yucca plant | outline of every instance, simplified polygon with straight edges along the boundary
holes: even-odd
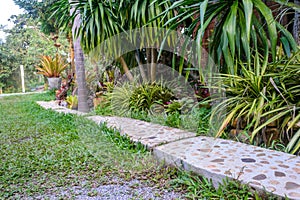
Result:
[[[113,91],[112,92],[107,94],[108,98],[111,102],[111,107],[114,114],[122,116],[125,116],[130,113],[129,109],[130,107],[129,100],[133,92],[133,88],[137,87],[127,82],[126,82],[121,85],[119,85],[115,86]]]
[[[41,65],[36,67],[36,68],[38,71],[37,73],[45,76],[50,78],[55,77],[60,77],[60,76],[62,72],[68,65],[62,58],[61,56],[57,55],[56,56],[53,60],[53,58],[49,56],[42,56],[41,61]]]
[[[291,152],[289,153],[295,154],[298,150],[299,152],[300,146],[300,128],[292,138],[288,144],[286,148],[286,152]]]
[[[212,112],[211,121],[216,120],[216,116],[222,111],[226,110],[226,116],[223,121],[216,134],[217,137],[220,137],[228,126],[238,119],[245,121],[248,126],[246,128],[250,133],[250,143],[263,140],[266,145],[271,142],[266,140],[264,136],[267,125],[275,122],[279,131],[281,140],[289,147],[288,152],[294,153],[299,150],[299,133],[295,134],[294,126],[300,119],[300,59],[299,61],[300,50],[299,52],[287,60],[280,60],[273,64],[268,64],[260,59],[260,55],[256,52],[253,61],[254,65],[248,65],[244,63],[238,63],[241,70],[241,75],[236,75],[222,74],[219,78],[223,85],[226,92],[226,99],[219,104],[215,106]]]

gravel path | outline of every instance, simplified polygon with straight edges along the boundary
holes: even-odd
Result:
[[[21,198],[30,200],[33,199],[49,199],[53,200],[64,199],[89,200],[124,200],[133,199],[156,200],[168,200],[185,199],[182,194],[173,191],[169,191],[164,189],[152,187],[147,186],[146,184],[138,180],[124,181],[120,179],[116,179],[117,183],[92,187],[88,188],[86,187],[76,186],[67,189],[63,188],[56,188],[42,195],[37,196],[33,197]]]

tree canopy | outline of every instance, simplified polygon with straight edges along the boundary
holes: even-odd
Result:
[[[33,86],[38,83],[38,78],[35,74],[35,68],[39,63],[42,55],[54,55],[57,50],[50,36],[43,33],[40,28],[39,21],[36,19],[28,18],[28,15],[23,15],[15,16],[11,19],[14,20],[15,26],[11,29],[3,29],[7,34],[6,40],[1,42],[0,46],[1,50],[0,58],[1,62],[1,71],[0,82],[5,92],[9,87],[11,91],[17,91],[20,86],[20,81],[19,66],[24,65],[26,76],[26,84],[28,87]],[[61,50],[61,53],[65,55],[67,54],[65,45]],[[62,40],[62,43],[66,43],[66,42]]]

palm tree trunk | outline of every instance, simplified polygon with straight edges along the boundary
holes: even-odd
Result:
[[[293,35],[298,45],[300,45],[300,14],[299,12],[295,10],[294,22],[293,29]],[[295,0],[294,2],[296,5],[300,5],[300,1],[299,0]]]
[[[75,57],[76,77],[76,79],[78,87],[78,111],[83,112],[89,112],[89,107],[87,101],[88,97],[87,96],[87,92],[85,76],[84,57],[84,55],[81,47],[80,40],[82,38],[75,38],[75,32],[76,28],[80,26],[80,14],[78,14],[75,19],[72,29],[74,47]],[[71,4],[71,11],[69,12],[73,13],[74,11],[74,7],[73,9]],[[70,5],[73,1],[74,0],[69,0]]]
[[[142,78],[143,82],[147,82],[147,77],[145,71],[143,67],[143,63],[141,62],[140,57],[139,50],[137,49],[135,53],[135,57],[138,64],[139,68]]]
[[[146,52],[147,64],[147,74],[150,81],[151,81],[151,48],[146,48]]]
[[[156,80],[156,71],[157,63],[156,65],[157,59],[157,50],[153,47],[151,50],[151,81],[153,84]]]
[[[74,75],[76,70],[75,65],[75,56],[74,47],[73,43],[72,32],[68,33],[67,32],[67,37],[69,44],[70,62],[71,60],[71,73],[69,74]]]
[[[119,58],[123,69],[125,74],[131,83],[134,79],[134,78],[130,71],[129,70],[129,69],[123,57],[122,56]]]

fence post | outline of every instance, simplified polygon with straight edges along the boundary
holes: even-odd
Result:
[[[22,65],[20,65],[21,76],[22,88],[22,92],[25,93],[25,86],[24,73],[24,66]]]

